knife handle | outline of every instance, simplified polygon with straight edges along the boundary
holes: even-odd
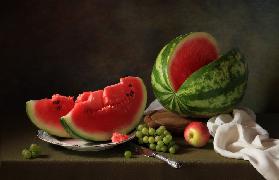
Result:
[[[179,168],[183,165],[182,164],[176,161],[172,160],[169,159],[159,154],[155,153],[154,152],[154,156],[159,159],[164,161],[174,168]]]

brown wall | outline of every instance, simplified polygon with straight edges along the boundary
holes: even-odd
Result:
[[[76,95],[82,91],[98,89],[118,81],[121,76],[132,75],[143,77],[148,87],[149,102],[154,98],[150,85],[150,77],[151,69],[157,54],[164,44],[176,36],[192,31],[206,31],[214,35],[219,42],[222,52],[226,51],[233,47],[239,47],[247,57],[250,69],[249,84],[243,104],[252,108],[257,112],[278,112],[279,72],[279,1],[265,1],[261,0],[241,1],[206,1],[202,0],[190,1],[157,1],[153,0],[145,1],[124,1],[86,0],[82,1],[66,0],[50,0],[36,1],[21,1],[2,4],[1,17],[0,43],[1,47],[1,73],[5,86],[3,96],[6,113],[15,110],[24,114],[25,108],[25,101],[32,99],[38,99],[51,96],[54,92],[69,95]]]

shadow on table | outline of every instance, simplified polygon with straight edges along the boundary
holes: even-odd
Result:
[[[178,152],[177,153],[177,154],[181,154],[186,153],[192,151],[193,151],[194,146],[193,148],[191,145],[187,145],[185,142],[185,140],[181,138],[182,139],[180,139],[177,141],[176,142],[179,147],[180,147]],[[212,150],[214,149],[213,144],[213,139],[210,139],[208,143],[204,146],[200,148],[196,148],[199,149]]]
[[[50,144],[48,146],[52,149],[56,151],[59,151],[64,153],[62,154],[71,155],[86,157],[102,158],[119,157],[123,157],[124,155],[125,150],[130,150],[128,145],[124,144],[119,145],[114,147],[110,149],[99,151],[77,151],[68,149],[58,146]]]

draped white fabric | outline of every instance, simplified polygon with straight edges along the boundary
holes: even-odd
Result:
[[[221,155],[230,158],[234,158],[248,160],[254,167],[257,171],[263,175],[266,179],[271,180],[279,180],[279,139],[273,139],[269,138],[268,132],[256,123],[256,117],[253,111],[246,108],[241,109],[236,109],[233,111],[233,115],[227,114],[222,114],[212,118],[208,120],[207,125],[210,133],[214,138],[213,145],[214,143],[214,150]]]

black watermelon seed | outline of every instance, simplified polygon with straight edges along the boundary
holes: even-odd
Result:
[[[129,87],[132,87],[132,84],[129,84]]]

